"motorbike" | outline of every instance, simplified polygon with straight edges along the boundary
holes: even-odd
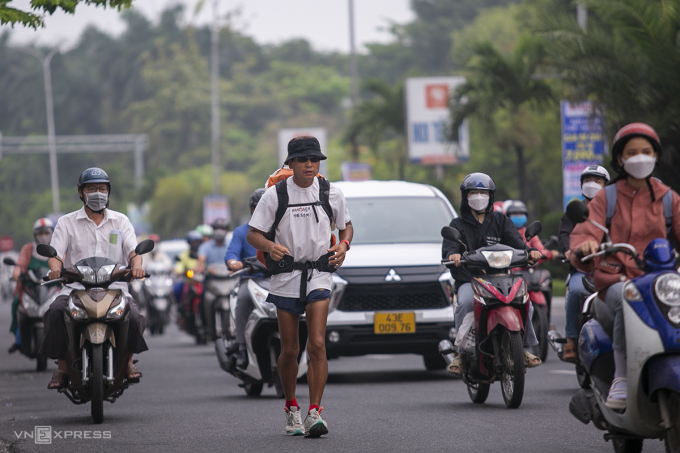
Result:
[[[65,319],[69,339],[66,362],[68,371],[69,383],[65,388],[59,389],[75,404],[91,403],[91,415],[95,424],[103,423],[104,416],[103,401],[114,403],[133,382],[128,382],[127,375],[128,356],[127,349],[127,336],[130,320],[130,301],[122,290],[108,287],[115,282],[128,282],[131,278],[131,271],[129,267],[120,269],[115,261],[103,257],[90,257],[78,261],[73,268],[63,268],[61,272],[62,277],[41,283],[45,286],[54,283],[79,283],[83,285],[83,290],[74,289],[70,294],[68,300],[68,309]],[[42,256],[59,259],[54,248],[46,244],[39,244],[36,251]],[[147,253],[153,249],[154,245],[153,241],[147,240],[138,244],[133,257]]]
[[[477,275],[471,281],[474,294],[474,349],[464,365],[462,378],[467,386],[469,396],[474,403],[485,403],[492,383],[500,379],[503,398],[507,408],[519,408],[523,398],[525,378],[524,350],[523,345],[524,326],[529,322],[529,294],[526,282],[522,274],[512,273],[510,269],[528,266],[529,254],[527,250],[519,250],[500,244],[485,247],[469,252],[461,239],[460,232],[448,226],[442,229],[442,236],[451,241],[460,243],[466,251],[462,255],[460,263]],[[439,345],[439,352],[449,364],[454,358],[454,350],[450,340],[442,340]],[[533,222],[526,230],[527,241],[541,231],[541,222]],[[443,264],[450,265],[453,263],[445,260]],[[466,330],[461,326],[459,330]]]
[[[572,202],[567,209],[567,214],[574,223],[588,222],[603,230],[605,239],[597,253],[581,258],[586,261],[596,256],[609,256],[619,253],[629,255],[644,274],[628,281],[623,287],[623,316],[625,327],[627,358],[627,407],[622,411],[610,409],[605,406],[614,371],[612,340],[615,311],[598,297],[591,297],[585,307],[593,316],[581,329],[578,342],[579,355],[591,382],[591,389],[580,389],[571,399],[569,408],[572,415],[585,424],[592,422],[596,428],[605,431],[604,440],[612,440],[615,452],[641,452],[644,439],[664,439],[667,452],[680,453],[680,276],[672,247],[667,239],[655,239],[646,248],[641,259],[634,247],[629,244],[613,244],[607,229],[588,218],[588,208],[582,203]]]
[[[231,323],[230,307],[236,305],[231,305],[230,301],[232,289],[238,286],[239,280],[228,269],[225,263],[216,263],[208,266],[205,276],[204,285],[203,303],[204,317],[206,321],[207,333],[208,337],[211,341],[215,341],[222,336],[223,331],[229,332]]]
[[[542,290],[542,284],[548,276],[550,272],[532,268],[522,268],[517,270],[513,270],[513,273],[517,273],[522,275],[527,286],[527,290],[529,293],[529,299],[534,307],[533,315],[531,320],[538,340],[538,344],[530,347],[528,351],[537,356],[544,362],[547,358],[549,343],[548,335],[549,327],[549,307],[544,293]]]
[[[8,252],[0,252],[0,257],[4,258],[2,264],[0,264],[0,302],[11,302],[15,286],[13,281],[11,281],[14,265],[7,263],[14,262],[18,259],[18,253],[14,251],[10,251]],[[5,259],[9,259],[11,261],[5,261]]]
[[[248,396],[259,396],[265,384],[269,387],[274,386],[278,397],[283,399],[284,393],[280,378],[277,371],[277,362],[281,349],[281,345],[277,319],[277,311],[274,305],[266,301],[269,291],[269,279],[257,281],[250,279],[247,283],[247,289],[253,302],[254,308],[246,325],[245,335],[249,362],[246,369],[240,369],[236,367],[238,348],[236,340],[225,332],[214,344],[219,365],[225,371],[242,381],[241,385]],[[300,320],[300,344],[304,345],[298,358],[298,379],[306,375],[308,365],[307,344],[307,331],[304,314]],[[266,269],[256,258],[252,257],[245,260],[243,269],[233,275],[262,273],[268,275]],[[232,291],[232,302],[235,302],[238,292],[243,289],[237,285]],[[231,310],[233,322],[234,310]]]
[[[20,302],[17,311],[17,320],[20,341],[19,351],[29,358],[36,359],[36,371],[44,371],[47,367],[47,357],[38,352],[42,343],[45,331],[42,317],[59,293],[59,285],[41,286],[42,278],[50,272],[48,267],[42,267],[36,270],[30,269],[19,277],[22,284],[22,291],[19,296]],[[9,266],[15,266],[16,262],[11,258],[7,257],[2,261]]]
[[[190,335],[195,337],[196,344],[203,345],[207,343],[207,335],[202,320],[200,312],[201,300],[203,294],[204,288],[203,284],[204,280],[204,275],[188,269],[185,274],[185,283],[183,293],[178,305],[178,323],[181,329],[186,331]]]
[[[173,294],[172,265],[168,264],[154,262],[150,262],[145,265],[145,270],[149,273],[150,277],[143,280],[143,297],[145,304],[147,322],[151,335],[163,334],[165,327],[169,322],[171,317],[172,302],[174,298]]]

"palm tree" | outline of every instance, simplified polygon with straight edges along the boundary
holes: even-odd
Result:
[[[346,131],[346,138],[361,137],[377,155],[380,144],[387,134],[396,135],[400,142],[400,147],[398,161],[398,169],[399,179],[404,179],[404,173],[406,162],[406,127],[404,89],[403,82],[392,86],[380,79],[368,79],[361,84],[363,89],[373,95],[371,99],[363,101],[352,112],[350,123]]]
[[[497,132],[498,146],[516,154],[518,187],[520,196],[523,201],[528,201],[525,150],[535,139],[531,131],[531,126],[526,124],[524,110],[535,106],[542,107],[553,100],[551,89],[544,81],[534,79],[535,70],[540,63],[543,55],[540,43],[536,39],[525,36],[521,39],[512,55],[506,59],[490,42],[479,42],[473,45],[473,52],[466,65],[467,82],[458,87],[453,95],[451,111],[451,139],[457,141],[458,130],[464,119],[472,115],[482,120],[482,124]],[[509,118],[509,125],[500,130],[494,122],[494,117],[498,111],[507,111]]]
[[[571,90],[570,97],[577,99],[591,98],[603,106],[611,136],[621,126],[629,122],[640,121],[650,123],[658,132],[665,150],[663,157],[665,164],[660,168],[662,178],[676,189],[680,189],[680,183],[676,176],[680,168],[680,159],[673,145],[680,141],[680,85],[678,81],[680,68],[680,0],[588,0],[587,4],[590,17],[587,31],[582,31],[571,17],[556,19],[547,27],[548,44],[546,48],[552,63],[563,74]]]

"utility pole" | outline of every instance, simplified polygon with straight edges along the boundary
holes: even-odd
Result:
[[[358,73],[356,57],[355,35],[354,16],[354,0],[348,0],[349,12],[349,24],[350,46],[350,66],[351,88],[351,99],[352,109],[356,108],[358,101]],[[359,161],[358,140],[355,134],[351,137],[352,147],[352,157],[354,161]]]
[[[213,0],[213,20],[211,32],[211,89],[212,93],[211,97],[212,105],[211,111],[212,127],[211,153],[212,169],[212,194],[219,194],[219,189],[220,165],[219,161],[220,147],[220,122],[219,99],[219,54],[218,50],[219,36],[219,21],[218,10],[219,0]]]
[[[587,28],[587,23],[588,15],[585,3],[580,1],[577,5],[577,21],[579,26],[585,33]]]
[[[57,45],[46,55],[37,49],[31,47],[23,48],[15,48],[19,51],[34,56],[41,62],[43,69],[46,106],[46,115],[47,123],[51,181],[52,201],[52,207],[53,213],[60,213],[59,183],[56,147],[54,113],[50,63],[53,56],[57,54],[59,49]]]

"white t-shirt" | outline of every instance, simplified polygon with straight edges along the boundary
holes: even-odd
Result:
[[[295,261],[315,261],[328,252],[332,230],[328,216],[321,206],[306,206],[302,207],[288,207],[276,230],[275,242],[288,248]],[[263,195],[254,212],[249,225],[254,228],[267,233],[273,225],[278,205],[278,199],[275,186],[271,186]],[[300,298],[300,269],[289,273],[283,273],[272,276],[270,291],[275,296]],[[289,199],[288,205],[319,202],[319,184],[317,177],[314,182],[309,188],[301,188],[293,182],[293,176],[286,180]],[[339,229],[344,229],[350,218],[343,192],[331,184],[330,189],[329,200],[333,213],[335,223]],[[332,290],[332,274],[311,269],[312,279],[307,284],[307,293],[317,289]],[[315,209],[319,219],[318,224],[314,213]]]
[[[88,217],[84,207],[79,210],[62,216],[58,221],[51,240],[50,245],[56,249],[59,257],[63,259],[65,268],[73,267],[75,263],[85,258],[94,257],[106,257],[126,267],[130,253],[136,248],[137,242],[133,226],[126,215],[109,209],[104,210],[104,220],[98,225]],[[72,289],[83,289],[81,284],[72,284],[63,288],[60,294],[69,295]],[[127,289],[127,283],[117,282],[109,286],[112,288]]]

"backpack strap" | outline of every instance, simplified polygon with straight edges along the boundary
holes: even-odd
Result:
[[[605,225],[607,229],[610,229],[611,220],[615,213],[617,198],[617,191],[616,184],[612,184],[604,187],[605,191],[607,207],[606,214],[606,221]]]
[[[671,235],[673,211],[673,197],[672,190],[670,189],[663,195],[662,199],[665,219],[667,231],[667,238],[670,242],[671,238]]]
[[[269,232],[265,237],[270,240],[273,241],[275,237],[275,233],[277,228],[285,213],[288,207],[289,202],[289,198],[287,190],[287,179],[285,179],[280,181],[275,184],[277,195],[278,203],[277,210],[275,214],[274,222]]]
[[[318,176],[319,186],[319,200],[323,209],[326,213],[328,217],[332,226],[334,221],[332,208],[330,204],[330,182],[322,176]]]

